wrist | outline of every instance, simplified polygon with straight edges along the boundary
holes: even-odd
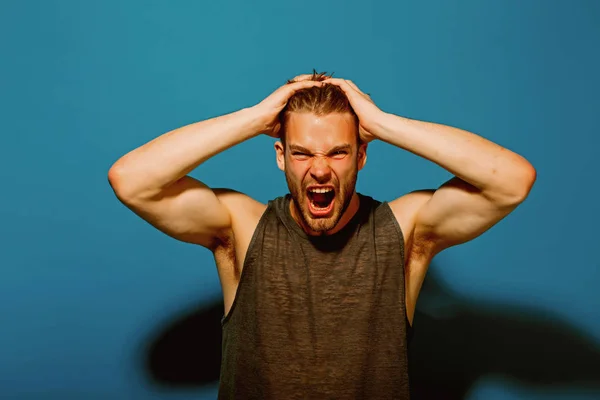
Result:
[[[408,119],[389,113],[383,113],[380,117],[376,119],[376,125],[373,129],[372,133],[376,138],[386,142],[389,142],[392,136],[394,136],[401,125],[406,123]]]
[[[267,131],[270,120],[264,116],[260,109],[256,105],[254,106],[248,107],[240,110],[239,112],[242,119],[243,120],[249,134],[253,136],[253,137],[258,136]]]

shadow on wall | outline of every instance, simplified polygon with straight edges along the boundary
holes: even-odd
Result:
[[[500,307],[469,303],[441,285],[433,273],[437,269],[433,265],[422,289],[414,322],[415,332],[410,348],[410,370],[413,399],[463,399],[476,380],[487,374],[502,375],[532,387],[547,388],[553,385],[571,386],[575,389],[589,389],[600,390],[600,347],[582,332],[566,324],[546,311],[508,306]],[[145,347],[144,361],[148,376],[154,385],[173,388],[212,386],[219,380],[221,341],[220,319],[223,312],[223,302],[216,302],[177,319],[152,339]]]

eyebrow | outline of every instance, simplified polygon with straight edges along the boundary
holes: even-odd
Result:
[[[335,146],[328,151],[327,154],[330,154],[335,152],[344,150],[349,151],[351,151],[352,147],[350,144],[346,143],[347,144],[343,144]],[[290,144],[289,147],[291,151],[298,151],[303,153],[312,154],[312,152],[306,148],[302,146],[295,144]]]

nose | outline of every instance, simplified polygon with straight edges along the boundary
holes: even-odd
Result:
[[[311,176],[318,182],[320,183],[329,182],[331,175],[331,169],[327,161],[324,157],[314,157],[313,161],[311,165],[310,172]]]

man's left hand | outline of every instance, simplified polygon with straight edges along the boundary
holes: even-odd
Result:
[[[323,81],[325,83],[333,84],[340,87],[346,95],[354,111],[357,115],[359,120],[359,132],[361,140],[365,143],[367,143],[378,137],[375,134],[379,121],[385,113],[375,105],[370,96],[362,92],[352,81],[338,78],[330,78]]]

